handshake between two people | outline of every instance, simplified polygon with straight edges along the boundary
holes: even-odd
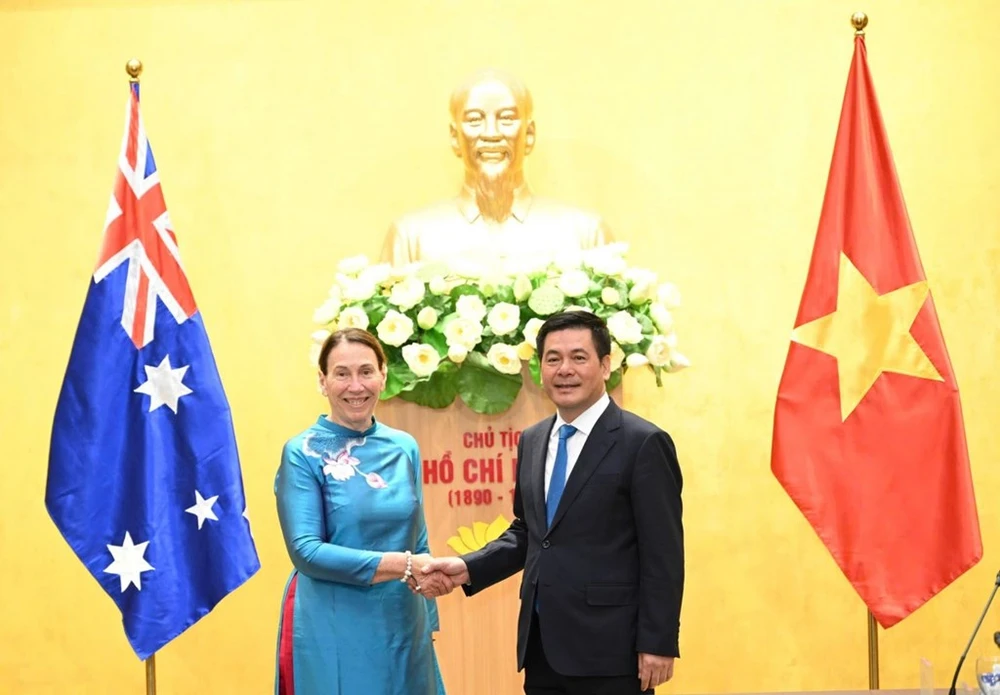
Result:
[[[435,558],[429,555],[415,555],[412,561],[412,578],[407,582],[412,592],[430,598],[435,598],[448,594],[456,588],[469,582],[469,574],[466,564],[461,558],[455,557]]]

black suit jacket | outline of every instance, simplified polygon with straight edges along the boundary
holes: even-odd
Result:
[[[465,592],[470,596],[523,569],[518,634],[518,669],[523,669],[536,598],[545,655],[555,671],[568,676],[623,676],[637,673],[637,652],[679,657],[678,634],[684,575],[681,487],[682,477],[673,442],[666,432],[611,402],[593,428],[569,477],[551,528],[547,528],[544,492],[545,459],[555,415],[528,428],[522,434],[518,447],[518,467],[514,495],[514,521],[503,535],[480,550],[463,556],[471,576]]]

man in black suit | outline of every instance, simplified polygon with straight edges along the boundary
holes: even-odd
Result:
[[[681,487],[682,477],[671,437],[660,428],[618,407],[607,395],[605,383],[610,371],[610,336],[605,322],[590,312],[572,311],[551,316],[539,330],[537,340],[544,391],[557,407],[557,414],[526,429],[519,440],[513,523],[500,538],[461,558],[439,558],[428,565],[420,582],[424,595],[433,595],[458,584],[470,596],[523,570],[517,649],[519,670],[524,669],[526,695],[638,695],[672,678],[674,657],[679,656],[678,637],[684,575]]]

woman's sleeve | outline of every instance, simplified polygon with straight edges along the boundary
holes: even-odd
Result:
[[[346,547],[325,542],[326,535],[322,493],[322,480],[303,454],[289,444],[285,446],[275,484],[278,516],[285,544],[294,567],[301,573],[314,579],[356,585],[367,585],[371,583],[384,553]]]

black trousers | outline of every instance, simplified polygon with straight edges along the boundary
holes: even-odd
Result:
[[[526,652],[524,689],[525,695],[652,695],[654,690],[641,691],[640,682],[636,675],[612,677],[578,677],[561,675],[553,670],[546,659],[541,639],[537,613],[533,618]]]

